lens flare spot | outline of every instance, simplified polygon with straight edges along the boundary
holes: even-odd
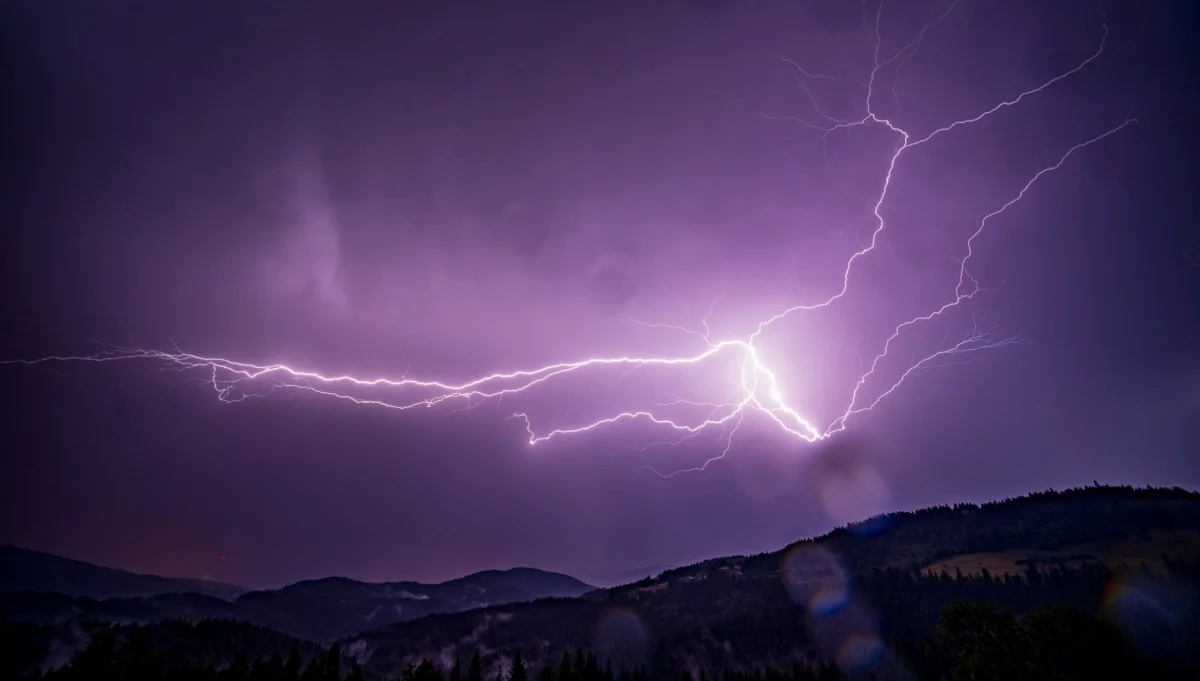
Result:
[[[628,664],[644,663],[646,654],[648,637],[647,630],[640,616],[634,610],[624,607],[616,607],[604,610],[596,624],[593,640],[593,649],[598,652],[609,651],[620,651],[623,656],[629,656],[631,658],[623,661]]]
[[[848,603],[850,596],[850,585],[845,569],[831,552],[816,546],[800,545],[784,553],[780,575],[793,601],[805,608],[810,617],[822,617],[837,612]]]
[[[873,667],[882,657],[885,647],[878,637],[872,634],[853,634],[848,636],[839,649],[836,657],[838,666],[847,673],[856,673],[865,671]]]

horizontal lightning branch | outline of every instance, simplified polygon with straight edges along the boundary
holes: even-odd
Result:
[[[731,388],[738,397],[730,402],[697,402],[675,399],[641,408],[606,413],[574,426],[542,430],[535,428],[536,417],[524,411],[510,417],[523,423],[530,445],[582,434],[623,422],[641,422],[676,433],[672,439],[647,445],[678,445],[709,429],[718,429],[721,451],[700,466],[663,475],[702,470],[728,453],[747,414],[758,413],[789,435],[811,443],[843,431],[851,418],[875,408],[916,372],[951,357],[1021,342],[974,329],[966,336],[925,355],[912,357],[888,380],[880,377],[885,361],[890,359],[895,341],[912,328],[927,323],[970,300],[983,289],[968,271],[977,240],[990,224],[1027,195],[1041,178],[1063,166],[1073,155],[1136,122],[1132,117],[1065,150],[1056,160],[1033,175],[1010,199],[984,215],[963,246],[957,283],[941,304],[897,325],[854,384],[844,410],[829,423],[821,426],[785,399],[780,379],[760,351],[759,340],[775,323],[790,316],[833,305],[849,291],[852,271],[874,252],[887,225],[882,212],[903,157],[913,149],[1017,105],[1086,67],[1103,54],[1109,33],[1106,22],[1096,50],[1077,65],[974,116],[950,122],[921,136],[913,134],[874,109],[877,84],[885,68],[895,73],[917,52],[925,35],[954,9],[954,4],[928,22],[909,43],[889,58],[880,55],[882,3],[875,15],[873,67],[865,84],[862,118],[841,121],[824,112],[807,84],[812,81],[840,79],[807,71],[793,60],[783,60],[794,68],[820,121],[816,123],[795,117],[770,117],[797,122],[817,133],[817,141],[839,129],[879,126],[897,138],[871,209],[875,224],[868,243],[849,255],[835,290],[820,301],[789,307],[762,319],[746,337],[713,341],[710,331],[711,305],[697,329],[631,320],[622,321],[688,334],[703,342],[702,348],[689,353],[649,357],[596,357],[486,375],[460,383],[409,378],[406,373],[398,378],[331,375],[282,364],[255,364],[185,352],[119,348],[87,356],[53,356],[2,363],[30,365],[51,362],[104,362],[146,360],[188,372],[201,372],[221,401],[232,402],[278,390],[304,391],[361,404],[403,410],[432,407],[453,402],[473,405],[483,401],[531,391],[566,376],[615,369],[623,373],[636,369],[674,366],[689,369],[728,358],[741,367]],[[673,415],[688,407],[694,413],[689,420]],[[890,96],[899,103],[893,84]],[[382,390],[393,397],[377,397]]]

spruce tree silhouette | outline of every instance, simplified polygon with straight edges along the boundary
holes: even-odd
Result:
[[[527,669],[522,658],[520,650],[519,649],[514,652],[507,681],[529,681]]]
[[[558,681],[571,681],[573,676],[572,671],[571,657],[569,652],[564,651],[562,659],[560,664],[558,676]]]
[[[469,665],[466,681],[483,681],[482,667],[479,652],[477,649],[473,655]]]

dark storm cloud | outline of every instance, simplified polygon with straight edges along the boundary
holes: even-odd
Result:
[[[489,3],[461,12],[436,3],[6,3],[3,25],[10,108],[5,115],[4,337],[9,358],[94,351],[88,339],[367,374],[453,377],[609,353],[678,351],[682,339],[610,320],[616,316],[691,325],[715,297],[714,334],[743,335],[765,312],[836,291],[847,255],[865,241],[895,135],[878,127],[819,136],[792,119],[817,115],[793,64],[842,79],[808,83],[829,117],[861,117],[862,81],[870,71],[875,2],[683,0],[664,3]],[[146,364],[3,366],[10,448],[3,461],[3,540],[145,571],[199,574],[255,585],[334,573],[367,578],[442,578],[485,567],[528,564],[588,574],[766,548],[876,511],[1100,481],[1196,485],[1200,382],[1197,271],[1180,254],[1200,251],[1189,211],[1198,81],[1180,9],[1123,1],[1104,7],[1112,33],[1103,58],[1024,103],[912,152],[896,174],[881,249],[855,271],[844,306],[782,323],[762,343],[795,395],[827,422],[891,328],[952,291],[963,243],[980,221],[1062,151],[1135,112],[1140,123],[1072,159],[980,238],[973,273],[990,288],[959,315],[904,337],[903,359],[960,335],[976,320],[1027,342],[922,373],[838,440],[814,448],[756,424],[739,433],[729,457],[704,471],[663,480],[638,467],[695,467],[722,449],[714,437],[679,448],[631,448],[664,438],[629,429],[529,448],[506,407],[401,414],[291,394],[227,405],[213,398],[204,377]],[[880,112],[921,134],[984,110],[1087,59],[1101,34],[1093,5],[1030,2],[962,4],[929,34],[879,101]],[[945,3],[888,3],[881,19],[884,53],[900,50]],[[599,392],[576,384],[542,398],[552,417],[579,416]],[[627,386],[667,391],[659,376],[633,376]]]

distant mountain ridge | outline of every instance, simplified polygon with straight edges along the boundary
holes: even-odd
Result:
[[[483,571],[436,584],[409,582],[367,583],[339,576],[298,582],[278,589],[250,591],[231,585],[194,579],[180,579],[132,573],[11,546],[0,546],[0,620],[26,619],[41,622],[79,621],[90,618],[123,622],[152,622],[170,619],[194,621],[210,618],[244,620],[309,640],[325,640],[423,616],[548,598],[577,597],[596,588],[567,575],[528,568]]]
[[[293,634],[315,639],[332,638],[393,622],[409,621],[430,614],[458,612],[497,605],[551,598],[577,597],[596,588],[567,575],[530,568],[513,568],[506,570],[487,570],[436,584],[409,582],[369,583],[338,577],[298,582],[279,589],[247,592],[238,597],[236,603],[242,611],[256,615],[254,620]]]
[[[14,546],[0,544],[0,592],[48,592],[88,598],[138,597],[177,593],[198,593],[225,599],[233,599],[247,591],[241,587],[216,581],[188,578],[173,578],[129,572]]]

